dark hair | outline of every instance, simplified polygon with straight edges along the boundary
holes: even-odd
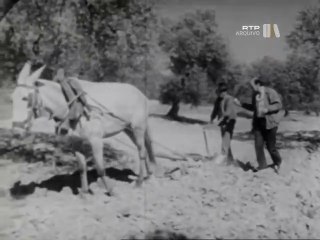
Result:
[[[218,84],[218,90],[220,93],[223,92],[227,91],[228,88],[227,87],[226,83],[222,82]]]
[[[258,79],[254,80],[254,84],[257,85],[261,86],[265,86],[264,80],[263,82],[260,78],[256,78]]]

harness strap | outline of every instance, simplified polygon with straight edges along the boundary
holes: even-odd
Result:
[[[107,114],[123,122],[128,125],[130,124],[127,121],[116,115],[112,112],[106,107],[93,98],[84,91],[82,91],[82,92],[78,94],[68,103],[68,107],[75,101],[84,94],[86,94],[92,101],[96,103],[99,107],[93,106],[91,105],[89,106],[98,110],[103,114]],[[169,148],[157,141],[153,140],[154,143],[174,154],[183,158],[186,160],[188,160],[187,156]],[[24,84],[18,84],[17,87],[23,87],[36,90],[35,91],[35,95],[39,94],[39,91],[37,86],[31,86]],[[61,126],[65,121],[68,116],[69,112],[68,112],[58,125],[57,127],[60,128]],[[37,104],[32,106],[41,107],[42,105],[41,101],[35,100],[37,101],[33,102]],[[33,112],[31,111],[30,111],[27,118],[26,122],[30,122],[32,117],[31,113]],[[55,116],[51,111],[51,119],[55,117]],[[124,127],[129,130],[132,130],[128,126]],[[102,109],[98,108],[101,107]]]
[[[102,112],[107,114],[123,122],[128,124],[127,121],[116,115],[112,112],[106,107],[94,99],[95,98],[89,97],[91,96],[87,94],[87,95],[91,100],[97,104],[106,111],[102,111]]]
[[[73,103],[77,100],[83,95],[86,93],[83,91],[81,92],[74,97],[71,101],[70,100],[68,104],[67,102],[68,107],[70,107],[72,103]]]
[[[83,91],[82,92],[78,94],[68,103],[67,102],[68,110],[70,106],[70,105],[75,102],[78,98],[84,94],[86,93]],[[60,125],[59,123],[58,127],[62,127],[61,126],[67,119],[69,115],[69,111],[66,113],[66,114],[61,120]]]
[[[38,89],[38,87],[36,86],[32,86],[25,84],[17,84],[17,87],[21,87],[31,89]]]
[[[64,117],[62,118],[60,123],[57,127],[58,131],[59,131],[64,123],[70,118],[73,120],[76,120],[76,122],[72,122],[72,126],[67,126],[73,128],[77,125],[74,124],[79,124],[79,120],[83,114],[88,120],[90,119],[90,115],[89,114],[86,110],[86,108],[90,109],[88,105],[86,103],[82,98],[85,93],[82,88],[79,84],[76,84],[71,81],[60,81],[60,85],[64,94],[65,98],[67,102],[67,106],[68,110]],[[75,109],[72,109],[72,104],[74,103],[77,102],[81,103],[81,109],[82,107],[81,112],[78,112],[80,109],[79,109],[75,106],[74,105]]]

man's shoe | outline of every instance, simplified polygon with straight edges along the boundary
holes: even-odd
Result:
[[[253,169],[253,172],[257,172],[268,168],[268,165],[263,165],[265,166],[259,166]]]
[[[269,167],[267,166],[269,165],[262,165],[264,166],[259,166],[256,168],[258,171],[263,170]]]
[[[278,174],[279,174],[280,166],[280,164],[274,164],[273,167],[274,171]]]

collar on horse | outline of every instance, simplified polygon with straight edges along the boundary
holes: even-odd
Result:
[[[51,110],[45,107],[39,91],[39,87],[36,82],[35,85],[19,84],[16,86],[19,87],[30,89],[35,91],[29,93],[26,99],[24,99],[28,102],[27,106],[29,110],[27,119],[22,123],[20,124],[29,126],[27,128],[31,126],[32,117],[37,118],[42,115],[40,114],[44,111],[48,112],[50,115],[49,119],[54,119],[55,121],[59,121],[58,128],[66,121],[68,120],[69,114],[69,110],[62,118],[54,115]],[[80,92],[67,102],[68,109],[70,109],[70,107],[74,102],[78,101],[80,97],[84,95],[85,93],[84,91],[80,91]]]
[[[75,101],[79,101],[80,97],[87,94],[86,93],[86,92],[82,90],[69,101],[67,101],[68,110],[66,114],[62,117],[59,117],[54,114],[51,109],[49,109],[45,107],[39,91],[40,86],[36,83],[32,86],[24,84],[18,84],[17,87],[21,87],[34,90],[34,92],[30,93],[27,98],[28,103],[28,107],[30,110],[28,114],[28,118],[24,121],[24,125],[25,124],[31,125],[32,118],[34,117],[36,118],[40,116],[42,112],[46,111],[50,115],[49,119],[53,119],[57,122],[59,122],[59,124],[55,127],[59,130],[64,123],[68,120],[70,107]],[[94,102],[99,106],[95,107],[89,104],[90,108],[94,108],[97,112],[99,112],[98,116],[106,114],[122,122],[123,123],[128,124],[125,120],[118,116],[114,114],[107,108],[93,98],[90,99]],[[83,115],[82,113],[81,118]]]
[[[20,87],[34,90],[33,92],[29,93],[26,99],[25,100],[27,101],[28,113],[27,119],[20,124],[25,125],[27,125],[26,129],[29,129],[31,126],[32,117],[37,118],[42,115],[40,114],[44,111],[48,112],[50,116],[49,119],[56,118],[53,114],[52,111],[44,106],[42,98],[40,97],[39,86],[36,84],[33,86],[28,85],[24,84],[18,84],[17,87]]]
[[[38,86],[31,86],[24,84],[18,84],[17,87],[21,87],[31,89],[35,90],[34,91],[33,93],[29,93],[27,99],[25,99],[28,103],[28,108],[30,108],[34,113],[37,118],[39,116],[39,112],[42,108],[43,107],[43,103],[40,97],[39,96],[39,90]]]

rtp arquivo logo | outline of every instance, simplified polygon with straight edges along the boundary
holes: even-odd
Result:
[[[278,38],[280,37],[280,33],[279,28],[277,24],[263,24],[263,37],[266,38],[274,38],[274,37]]]
[[[262,27],[258,25],[243,25],[240,31],[237,31],[236,34],[238,36],[262,36],[265,38],[280,38],[280,31],[278,25],[279,24],[263,24]]]

